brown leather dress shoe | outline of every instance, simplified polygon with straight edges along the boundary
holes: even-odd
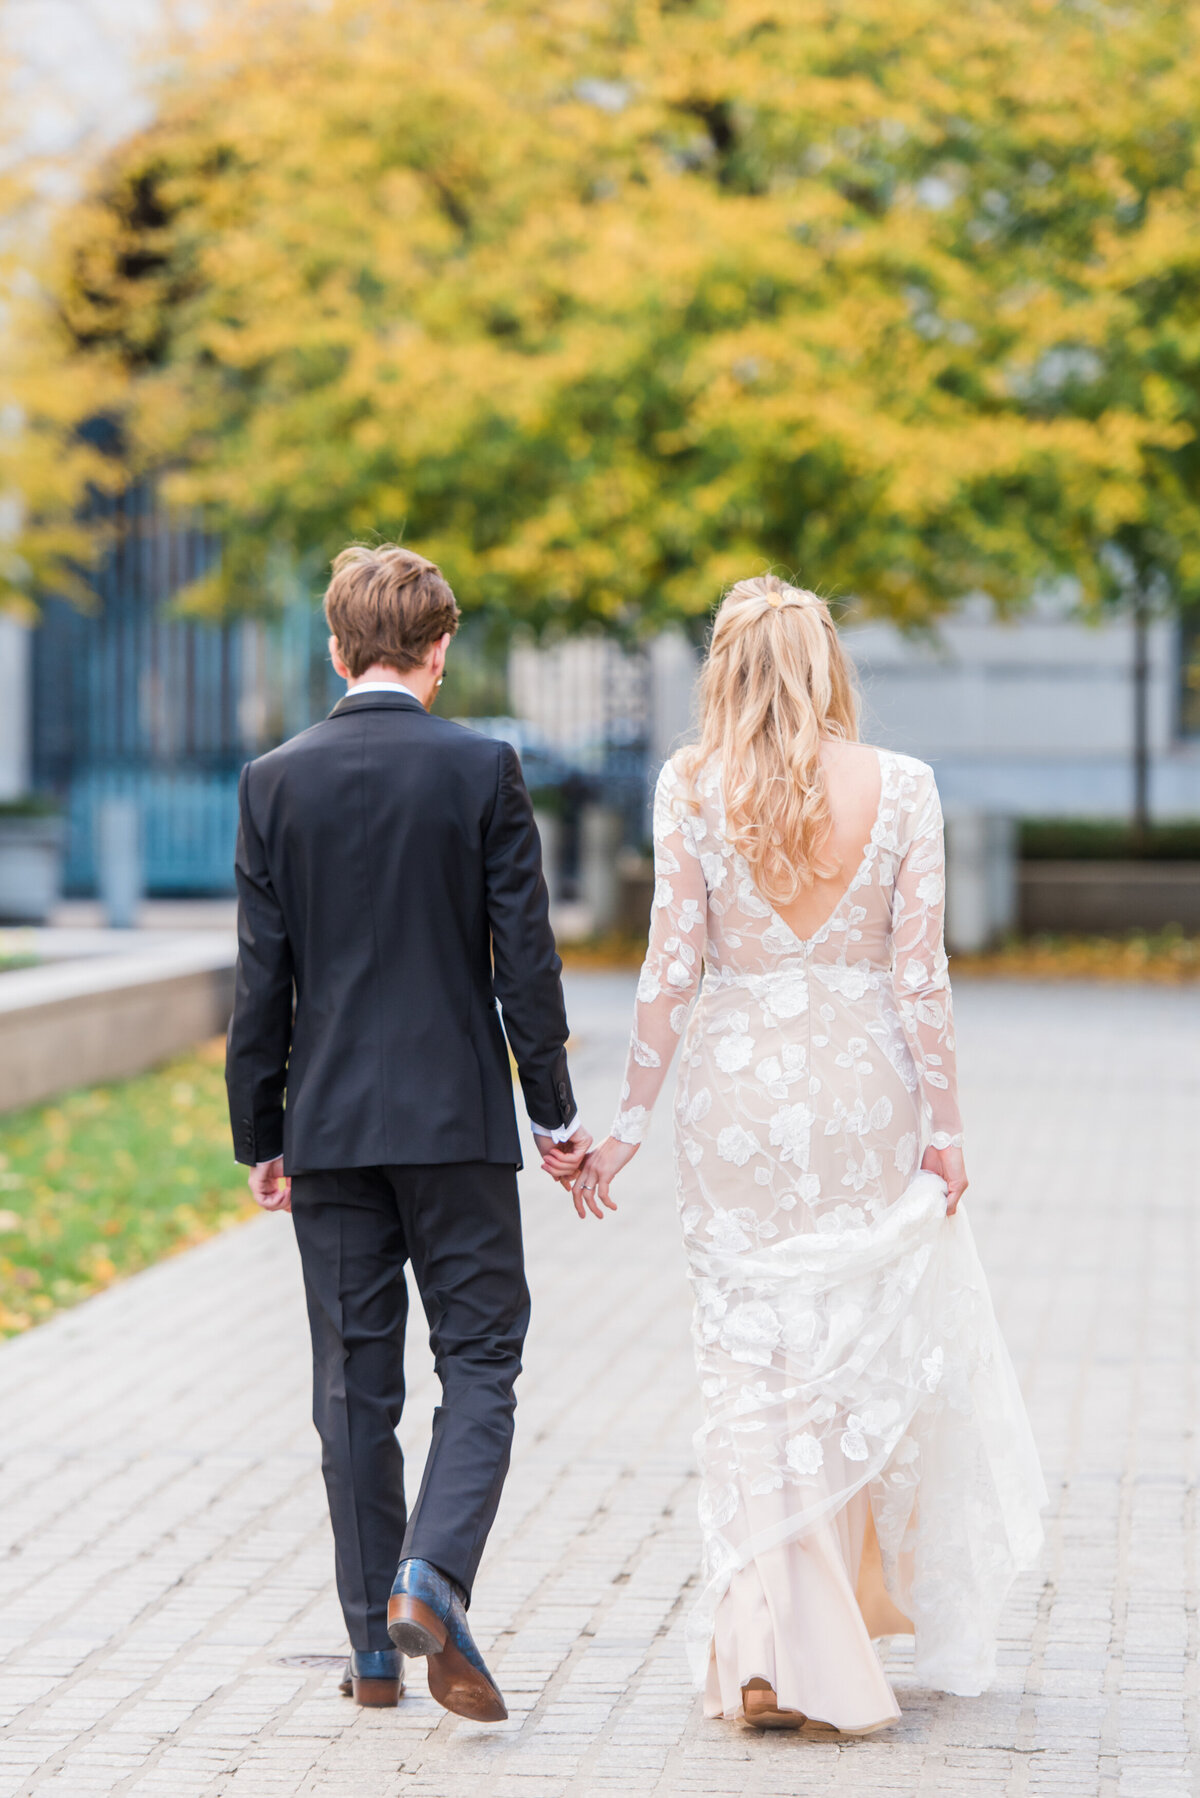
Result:
[[[384,1708],[397,1706],[403,1693],[403,1657],[395,1649],[370,1651],[351,1651],[340,1686],[341,1692],[363,1706]]]
[[[407,1558],[399,1566],[388,1607],[388,1634],[395,1645],[410,1657],[426,1657],[430,1693],[445,1709],[477,1722],[498,1722],[508,1718],[506,1704],[472,1637],[460,1593],[435,1566],[418,1558]]]

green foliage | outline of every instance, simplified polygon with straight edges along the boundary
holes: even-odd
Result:
[[[1190,820],[1177,823],[1151,824],[1143,832],[1117,821],[1099,820],[1048,819],[1023,821],[1020,827],[1020,856],[1026,860],[1092,860],[1107,861],[1141,859],[1159,862],[1200,862],[1200,821]]]
[[[99,514],[79,521],[81,496],[153,470],[223,533],[227,553],[197,606],[262,605],[277,555],[315,568],[350,536],[404,535],[441,560],[465,601],[543,626],[597,620],[613,628],[703,615],[728,580],[775,560],[808,582],[914,624],[974,586],[1013,601],[1047,570],[1070,571],[1091,599],[1137,590],[1200,595],[1196,432],[1200,421],[1199,0],[1156,0],[1120,10],[1029,0],[715,0],[699,6],[629,0],[331,0],[327,6],[253,6],[217,30],[161,95],[158,122],[117,152],[59,230],[36,297],[14,296],[14,387],[28,422],[8,461],[28,514],[8,572],[13,591],[63,581],[105,541]]]
[[[17,798],[0,801],[0,827],[6,819],[25,819],[55,817],[60,814],[61,806],[53,797],[41,794],[28,794]]]
[[[244,1171],[233,1162],[223,1082],[223,1042],[125,1083],[75,1092],[51,1105],[0,1117],[0,1335],[18,1332],[164,1256],[197,1242],[252,1212]]]

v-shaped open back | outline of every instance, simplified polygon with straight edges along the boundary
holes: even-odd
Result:
[[[828,903],[831,892],[837,889],[837,882],[851,863],[852,849],[843,858],[836,877],[817,876],[813,884],[787,907],[773,905],[771,909],[801,945],[808,944],[833,922],[845,901],[855,887],[873,850],[883,804],[883,769],[880,753],[874,750],[875,770],[874,802],[865,838],[860,835],[861,848],[851,874],[844,881],[832,906]],[[831,837],[838,836],[838,817],[831,794],[831,809],[834,813]],[[860,814],[865,819],[866,806]]]

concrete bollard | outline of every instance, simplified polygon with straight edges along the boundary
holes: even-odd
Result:
[[[542,868],[548,891],[550,904],[553,908],[560,904],[562,897],[562,822],[558,814],[535,807],[533,814],[541,845]]]
[[[110,797],[99,804],[96,817],[97,883],[108,926],[117,929],[134,928],[143,895],[143,878],[140,810],[135,799]]]
[[[619,812],[607,806],[589,804],[584,807],[581,815],[580,874],[581,898],[589,913],[593,932],[599,934],[612,930],[617,922],[620,899],[620,878],[618,860],[622,837],[622,820]]]
[[[617,927],[624,935],[644,940],[648,933],[655,883],[653,859],[632,850],[622,850],[617,859],[617,869],[619,888]]]
[[[951,953],[976,953],[985,949],[1017,925],[1017,833],[1014,819],[976,811],[962,811],[951,814],[946,821],[946,941]]]

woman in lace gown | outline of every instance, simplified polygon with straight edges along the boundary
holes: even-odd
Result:
[[[694,1340],[705,1414],[696,1439],[702,1475],[703,1584],[688,1623],[689,1648],[708,1713],[780,1728],[814,1722],[857,1733],[889,1725],[900,1713],[871,1638],[913,1632],[917,1679],[951,1693],[978,1694],[993,1676],[998,1615],[1014,1577],[1038,1554],[1045,1490],[1022,1402],[959,1197],[964,1187],[950,991],[943,943],[943,824],[932,771],[911,757],[858,747],[853,688],[828,609],[814,596],[767,576],[737,584],[719,608],[702,685],[701,743],[664,766],[654,802],[655,901],[621,1103],[611,1136],[589,1157],[575,1184],[576,1209],[602,1215],[611,1179],[634,1153],[682,1036],[675,1116],[679,1211],[694,1299]]]

